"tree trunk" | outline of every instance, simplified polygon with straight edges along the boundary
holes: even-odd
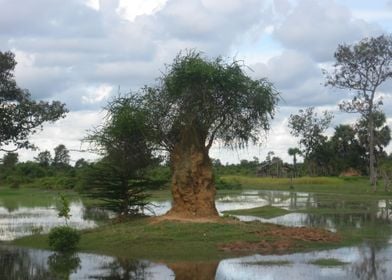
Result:
[[[215,197],[216,191],[215,187],[211,161],[208,155],[208,150],[205,146],[205,142],[198,135],[194,129],[181,134],[182,135],[180,140],[175,146],[171,152],[172,178],[172,194],[173,198],[172,209],[166,214],[188,218],[213,217],[218,217],[218,213],[215,206]]]
[[[374,113],[370,112],[369,117],[369,128],[368,126],[369,134],[369,167],[370,179],[370,183],[373,189],[373,191],[376,191],[377,175],[375,166],[374,141],[374,121],[373,114]]]

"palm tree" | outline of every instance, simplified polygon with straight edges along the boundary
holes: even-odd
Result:
[[[289,148],[288,150],[288,154],[291,156],[293,156],[293,163],[294,173],[294,177],[296,177],[296,166],[297,160],[296,155],[301,155],[301,151],[297,148]]]

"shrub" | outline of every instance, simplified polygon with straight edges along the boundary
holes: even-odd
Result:
[[[80,240],[80,234],[77,230],[72,228],[68,226],[60,226],[51,229],[48,237],[49,241],[49,245],[53,250],[63,252],[67,252],[75,250]]]

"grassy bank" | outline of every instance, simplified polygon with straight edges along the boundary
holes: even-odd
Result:
[[[287,228],[270,224],[264,224],[257,222],[245,223],[226,218],[222,218],[215,222],[198,223],[174,221],[159,221],[155,218],[140,218],[125,222],[106,225],[95,229],[82,231],[82,237],[79,249],[86,252],[91,252],[135,259],[163,260],[167,261],[212,260],[252,253],[281,253],[310,250],[339,246],[343,243],[353,242],[353,240],[344,239],[338,242],[336,240],[322,241],[307,240],[301,236],[295,239],[295,234],[283,235],[278,232],[284,233]],[[35,235],[12,241],[13,245],[47,249],[47,235]],[[326,234],[335,238],[334,234],[320,230],[314,234]],[[261,247],[251,247],[256,245]]]
[[[288,191],[300,191],[307,192],[330,193],[365,195],[380,195],[378,196],[392,195],[392,192],[385,192],[383,187],[380,181],[377,191],[373,192],[371,188],[367,177],[302,177],[290,179],[291,178],[252,177],[246,176],[222,176],[220,179],[228,183],[239,183],[243,189],[275,190]]]

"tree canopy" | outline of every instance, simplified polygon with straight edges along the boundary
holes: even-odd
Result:
[[[174,60],[172,64],[167,66],[166,72],[158,80],[158,86],[143,88],[146,106],[151,113],[150,125],[155,130],[158,141],[170,151],[176,145],[184,132],[193,133],[200,143],[209,149],[214,140],[220,140],[226,145],[242,148],[250,141],[259,142],[262,131],[269,129],[269,120],[273,117],[278,100],[278,93],[267,79],[254,80],[245,74],[243,65],[236,61],[228,63],[220,57],[213,59],[208,59],[198,52],[194,51],[189,51],[184,54],[180,53]]]
[[[91,167],[90,171],[87,176],[88,195],[104,201],[104,207],[122,215],[136,214],[143,210],[148,203],[147,198],[146,187],[152,183],[144,177],[144,172],[146,168],[157,161],[153,154],[152,144],[149,141],[149,132],[146,126],[146,113],[141,107],[138,99],[133,97],[127,98],[119,97],[108,104],[106,108],[107,114],[103,125],[93,130],[86,139],[92,146],[93,149],[102,155],[102,159]]]
[[[376,37],[366,38],[354,44],[350,45],[345,44],[339,45],[334,55],[336,61],[331,72],[324,71],[326,76],[326,85],[342,89],[347,89],[354,92],[352,99],[343,101],[340,105],[341,110],[352,113],[359,113],[367,120],[369,161],[370,179],[371,184],[375,190],[377,177],[375,156],[374,151],[375,142],[374,135],[374,112],[381,109],[382,100],[376,96],[379,86],[392,77],[392,36],[388,35],[383,35]]]
[[[0,52],[0,150],[4,150],[5,145],[13,144],[15,149],[22,148],[31,148],[32,146],[28,140],[28,136],[38,131],[44,122],[55,121],[65,116],[66,110],[65,105],[57,101],[50,102],[32,100],[31,96],[28,90],[20,88],[15,81],[13,72],[16,66],[15,55],[10,52]]]

